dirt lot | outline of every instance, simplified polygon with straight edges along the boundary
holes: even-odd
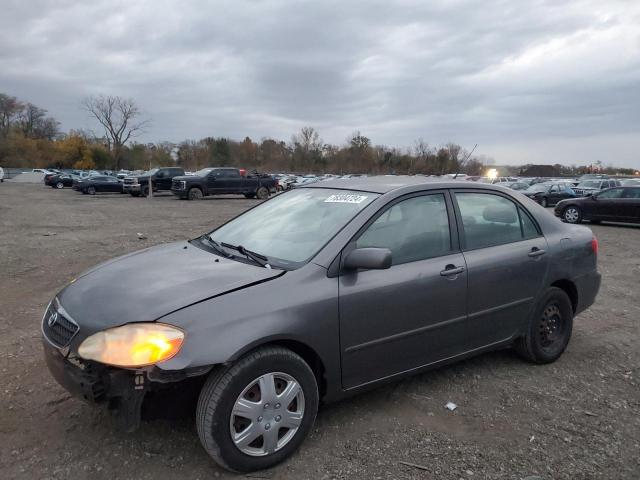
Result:
[[[604,283],[595,306],[577,318],[568,351],[556,364],[532,367],[508,351],[492,353],[429,373],[321,409],[314,431],[292,460],[270,471],[252,475],[257,478],[290,479],[312,478],[527,479],[640,479],[640,334],[640,228],[604,225],[592,227],[601,244],[600,265]],[[85,269],[105,259],[154,244],[193,237],[217,225],[254,204],[252,200],[218,197],[197,202],[178,201],[167,194],[149,201],[118,194],[88,197],[69,190],[57,191],[38,185],[4,183],[0,185],[0,381],[2,392],[0,411],[0,477],[4,479],[68,478],[81,479],[136,479],[233,477],[215,466],[200,447],[193,418],[146,421],[134,435],[117,432],[109,413],[72,398],[50,378],[41,355],[40,325],[43,309],[58,289]],[[460,405],[454,413],[443,408],[448,400]],[[400,461],[420,465],[424,469],[403,465]],[[148,236],[138,240],[137,232]]]

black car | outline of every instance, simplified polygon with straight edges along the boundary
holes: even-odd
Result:
[[[227,167],[213,167],[202,169],[193,175],[174,177],[171,188],[172,193],[181,199],[196,200],[206,196],[220,194],[241,194],[248,198],[267,199],[271,193],[277,193],[278,181],[273,176],[254,172],[248,173],[243,169]]]
[[[123,193],[123,184],[116,177],[108,176],[93,176],[81,180],[74,184],[73,188],[85,194],[95,195],[96,193],[103,192],[108,192]]]
[[[555,215],[559,217],[564,221],[570,223],[579,223],[584,220],[588,220],[595,224],[601,221],[608,221],[630,223],[640,223],[640,186],[626,186],[607,189],[589,196],[576,198],[559,202],[555,209]]]
[[[172,179],[176,177],[185,175],[184,169],[177,167],[166,167],[164,168],[155,168],[138,176],[126,176],[124,179],[124,192],[136,197],[141,196],[147,196],[149,193],[149,179],[151,182],[153,192],[162,191],[170,191],[172,187]]]
[[[525,190],[520,192],[532,199],[544,207],[552,206],[556,204],[560,201],[568,198],[572,198],[576,196],[569,182],[546,182],[532,185]]]
[[[73,187],[74,177],[79,180],[80,177],[70,174],[59,174],[51,177],[45,181],[45,185],[50,186],[53,188],[60,189],[67,187]]]

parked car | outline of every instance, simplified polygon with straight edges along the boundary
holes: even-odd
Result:
[[[578,196],[586,196],[591,195],[605,189],[616,187],[621,185],[620,181],[611,179],[594,179],[582,181],[576,186],[572,188]]]
[[[640,223],[640,186],[628,186],[607,189],[586,197],[581,197],[560,202],[554,210],[556,216],[569,223],[579,223],[585,219],[593,223],[604,221],[631,223]]]
[[[631,178],[629,179],[620,180],[621,186],[640,186],[640,178]]]
[[[597,267],[597,241],[589,228],[559,222],[536,204],[505,188],[448,180],[444,182],[381,177],[369,179],[327,180],[278,195],[199,238],[150,248],[106,262],[82,274],[55,296],[43,315],[44,355],[53,377],[69,391],[90,401],[118,406],[129,427],[138,426],[142,401],[149,392],[198,390],[197,429],[204,448],[220,465],[239,472],[268,468],[292,455],[312,428],[320,400],[330,402],[406,376],[498,348],[512,347],[528,361],[542,364],[558,360],[569,342],[574,317],[593,303],[601,282]]]
[[[1,184],[4,180],[4,171],[2,167],[0,167],[0,182]]]
[[[504,186],[513,190],[525,190],[529,188],[530,186],[529,184],[521,181],[517,181],[515,182],[502,184],[502,186]]]
[[[61,189],[65,187],[73,187],[74,180],[80,180],[79,176],[71,174],[59,174],[49,178],[45,183],[47,186],[51,186],[52,188]]]
[[[553,206],[563,199],[572,198],[576,196],[569,182],[547,182],[545,183],[536,183],[521,192],[544,207]]]
[[[174,177],[171,190],[178,198],[191,200],[200,199],[205,196],[220,194],[241,194],[248,198],[267,199],[271,193],[277,192],[278,181],[271,176],[254,172],[249,174],[242,169],[227,167],[213,167],[200,170],[192,176]]]
[[[111,192],[124,193],[123,188],[123,184],[116,177],[110,176],[102,176],[98,175],[85,178],[73,183],[73,189],[85,194],[95,195],[96,193]]]
[[[185,175],[184,170],[178,167],[166,167],[162,168],[155,168],[136,176],[128,176],[124,178],[123,187],[124,192],[136,197],[141,196],[146,197],[149,193],[149,179],[151,178],[153,192],[160,191],[170,191],[172,187],[172,180],[177,177]]]

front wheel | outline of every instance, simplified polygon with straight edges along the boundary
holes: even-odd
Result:
[[[515,348],[519,355],[531,362],[541,364],[550,363],[558,359],[566,348],[571,337],[574,313],[571,302],[567,294],[561,288],[550,287],[539,303],[530,322],[528,330],[515,344]]]
[[[95,187],[91,186],[87,188],[86,192],[91,195],[95,195],[96,194],[96,190]]]
[[[199,200],[203,198],[203,191],[198,188],[191,188],[188,192],[188,199],[191,200]]]
[[[64,187],[64,186],[63,182],[57,182],[55,186],[55,188],[59,189],[63,189]]]
[[[575,224],[581,223],[582,218],[582,214],[579,208],[572,205],[565,208],[562,214],[562,219],[568,223]]]
[[[315,376],[306,362],[292,351],[276,346],[262,348],[245,356],[229,368],[213,372],[205,384],[199,398],[197,410],[197,430],[204,448],[218,464],[232,471],[247,472],[269,468],[285,460],[299,447],[312,427],[317,412],[319,397]]]

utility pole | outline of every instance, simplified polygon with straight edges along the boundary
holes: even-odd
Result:
[[[148,178],[148,198],[151,199],[153,198],[153,192],[152,175],[150,174]],[[149,161],[149,173],[152,169],[151,164],[151,155],[147,152],[148,157]]]

